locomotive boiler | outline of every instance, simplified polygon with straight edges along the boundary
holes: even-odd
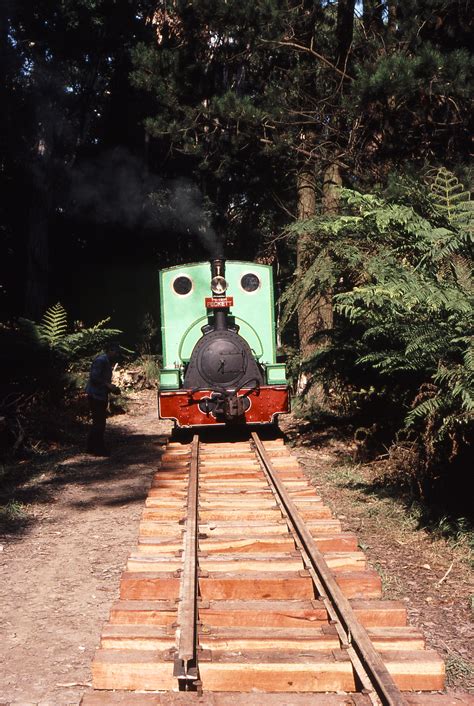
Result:
[[[272,267],[248,262],[228,261],[219,258],[207,263],[197,263],[165,269],[160,272],[163,366],[160,372],[160,387],[158,396],[159,418],[174,420],[179,427],[232,424],[267,424],[275,420],[276,415],[289,411],[289,399],[284,365],[276,361],[276,346]]]

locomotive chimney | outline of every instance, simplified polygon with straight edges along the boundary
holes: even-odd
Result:
[[[211,261],[211,278],[218,276],[225,277],[225,260],[222,258],[213,258]]]
[[[213,258],[211,261],[211,288],[213,297],[217,299],[226,297],[226,291],[227,285],[225,281],[225,262],[224,258]],[[227,321],[227,316],[228,308],[226,307],[214,309],[214,330],[225,330],[228,328]]]

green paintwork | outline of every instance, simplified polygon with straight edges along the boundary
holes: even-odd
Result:
[[[286,373],[286,369],[285,364],[274,364],[266,366],[266,370],[267,384],[287,384]]]
[[[175,372],[178,367],[189,361],[193,348],[202,335],[201,329],[207,322],[207,313],[204,299],[211,296],[210,285],[211,273],[209,261],[165,269],[160,272],[160,292],[163,348],[163,381],[169,390],[173,380],[164,376],[167,371]],[[227,295],[234,298],[234,304],[230,311],[240,329],[239,333],[246,339],[259,362],[264,366],[276,363],[273,282],[273,274],[270,266],[238,261],[226,261],[226,278],[228,285]],[[193,289],[188,295],[180,296],[174,292],[172,285],[176,277],[185,275],[190,277],[193,283]],[[248,273],[255,273],[259,278],[262,284],[255,292],[249,293],[243,290],[240,285],[241,276]],[[279,373],[274,375],[284,382],[284,374]]]
[[[175,369],[171,370],[170,369],[166,370],[160,370],[160,389],[164,390],[169,389],[175,389],[179,388],[180,378],[179,374],[179,370]]]

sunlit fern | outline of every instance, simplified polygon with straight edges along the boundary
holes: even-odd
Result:
[[[107,342],[121,334],[119,329],[106,328],[105,325],[110,321],[109,317],[88,328],[84,328],[68,333],[68,315],[63,306],[59,302],[47,309],[40,323],[25,319],[20,319],[20,325],[26,337],[34,347],[48,351],[54,355],[70,360],[99,351]]]
[[[454,174],[443,168],[431,172],[422,214],[416,210],[416,201],[404,194],[404,203],[389,202],[379,196],[341,189],[342,215],[327,217],[319,216],[294,225],[290,234],[297,238],[304,234],[310,249],[306,271],[298,271],[283,297],[287,321],[295,314],[304,299],[317,297],[321,292],[333,291],[336,327],[332,334],[333,346],[306,360],[306,367],[318,380],[325,379],[338,366],[336,358],[343,351],[346,360],[404,386],[411,379],[417,382],[411,392],[412,408],[405,419],[408,426],[424,425],[432,438],[452,440],[473,421],[474,403],[473,351],[472,347],[474,290],[472,276],[472,205],[469,194]],[[350,387],[357,378],[357,372],[346,367],[343,372]],[[429,382],[430,394],[424,396],[417,393]]]

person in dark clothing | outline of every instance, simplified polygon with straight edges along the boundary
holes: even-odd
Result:
[[[120,394],[120,389],[112,383],[112,365],[120,358],[120,346],[116,343],[109,343],[104,353],[96,357],[92,363],[88,382],[86,388],[92,420],[92,424],[87,439],[86,453],[103,457],[109,455],[104,444],[104,437],[109,393]]]

